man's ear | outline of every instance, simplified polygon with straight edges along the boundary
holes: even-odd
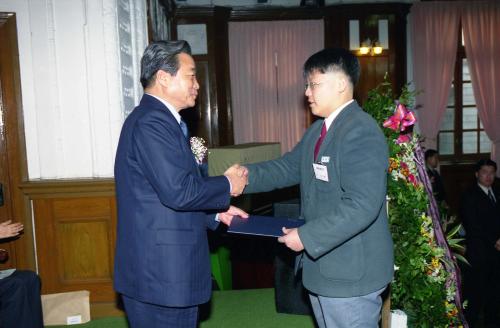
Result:
[[[345,92],[348,88],[349,86],[348,77],[343,74],[339,74],[339,77],[336,82],[337,82],[337,89],[339,93],[341,93]]]
[[[156,82],[164,87],[166,87],[169,85],[172,78],[171,74],[162,70],[158,70],[156,74]]]

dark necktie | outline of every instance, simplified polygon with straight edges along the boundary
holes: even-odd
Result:
[[[314,161],[316,161],[317,156],[319,152],[320,147],[327,133],[327,131],[325,122],[324,121],[322,127],[321,131],[320,136],[318,139],[314,149]]]
[[[489,189],[488,192],[488,196],[491,202],[494,204],[496,203],[495,199],[491,191],[491,189]]]
[[[186,139],[188,138],[188,129],[186,123],[181,119],[179,124],[180,124],[181,129]]]

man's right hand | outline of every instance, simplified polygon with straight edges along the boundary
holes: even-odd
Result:
[[[231,196],[240,196],[248,182],[248,169],[245,167],[238,164],[234,164],[234,165],[227,169],[224,175],[229,179],[231,186]]]
[[[8,220],[1,223],[0,224],[0,239],[13,237],[19,235],[20,233],[24,228],[22,224],[20,223],[12,223],[12,220]]]

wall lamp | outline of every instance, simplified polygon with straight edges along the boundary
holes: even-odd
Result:
[[[383,50],[383,48],[378,41],[371,41],[370,38],[366,38],[361,44],[359,48],[359,53],[362,55],[367,55],[369,54],[373,56],[382,54]]]
[[[388,22],[389,21],[385,19],[381,19],[376,22],[378,29],[378,39],[374,38],[373,42],[370,38],[366,38],[360,43],[360,24],[359,20],[349,20],[349,48],[353,51],[357,51],[359,55],[369,55],[374,56],[382,54],[384,49],[389,49]]]

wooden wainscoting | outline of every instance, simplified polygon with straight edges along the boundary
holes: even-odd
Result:
[[[91,301],[109,301],[114,299],[114,293],[112,286],[113,248],[114,250],[116,218],[114,201],[113,197],[86,197],[84,198],[70,198],[38,199],[33,201],[33,207],[35,220],[37,253],[38,257],[39,273],[43,280],[43,293],[49,293],[85,289],[91,292],[90,297]]]
[[[94,180],[52,181],[29,182],[22,185],[23,190],[31,200],[33,209],[36,253],[39,274],[42,280],[42,293],[46,294],[80,290],[89,290],[94,314],[99,305],[109,308],[115,308],[117,296],[112,287],[114,250],[116,237],[116,227],[117,217],[114,193],[114,182],[110,179]]]

